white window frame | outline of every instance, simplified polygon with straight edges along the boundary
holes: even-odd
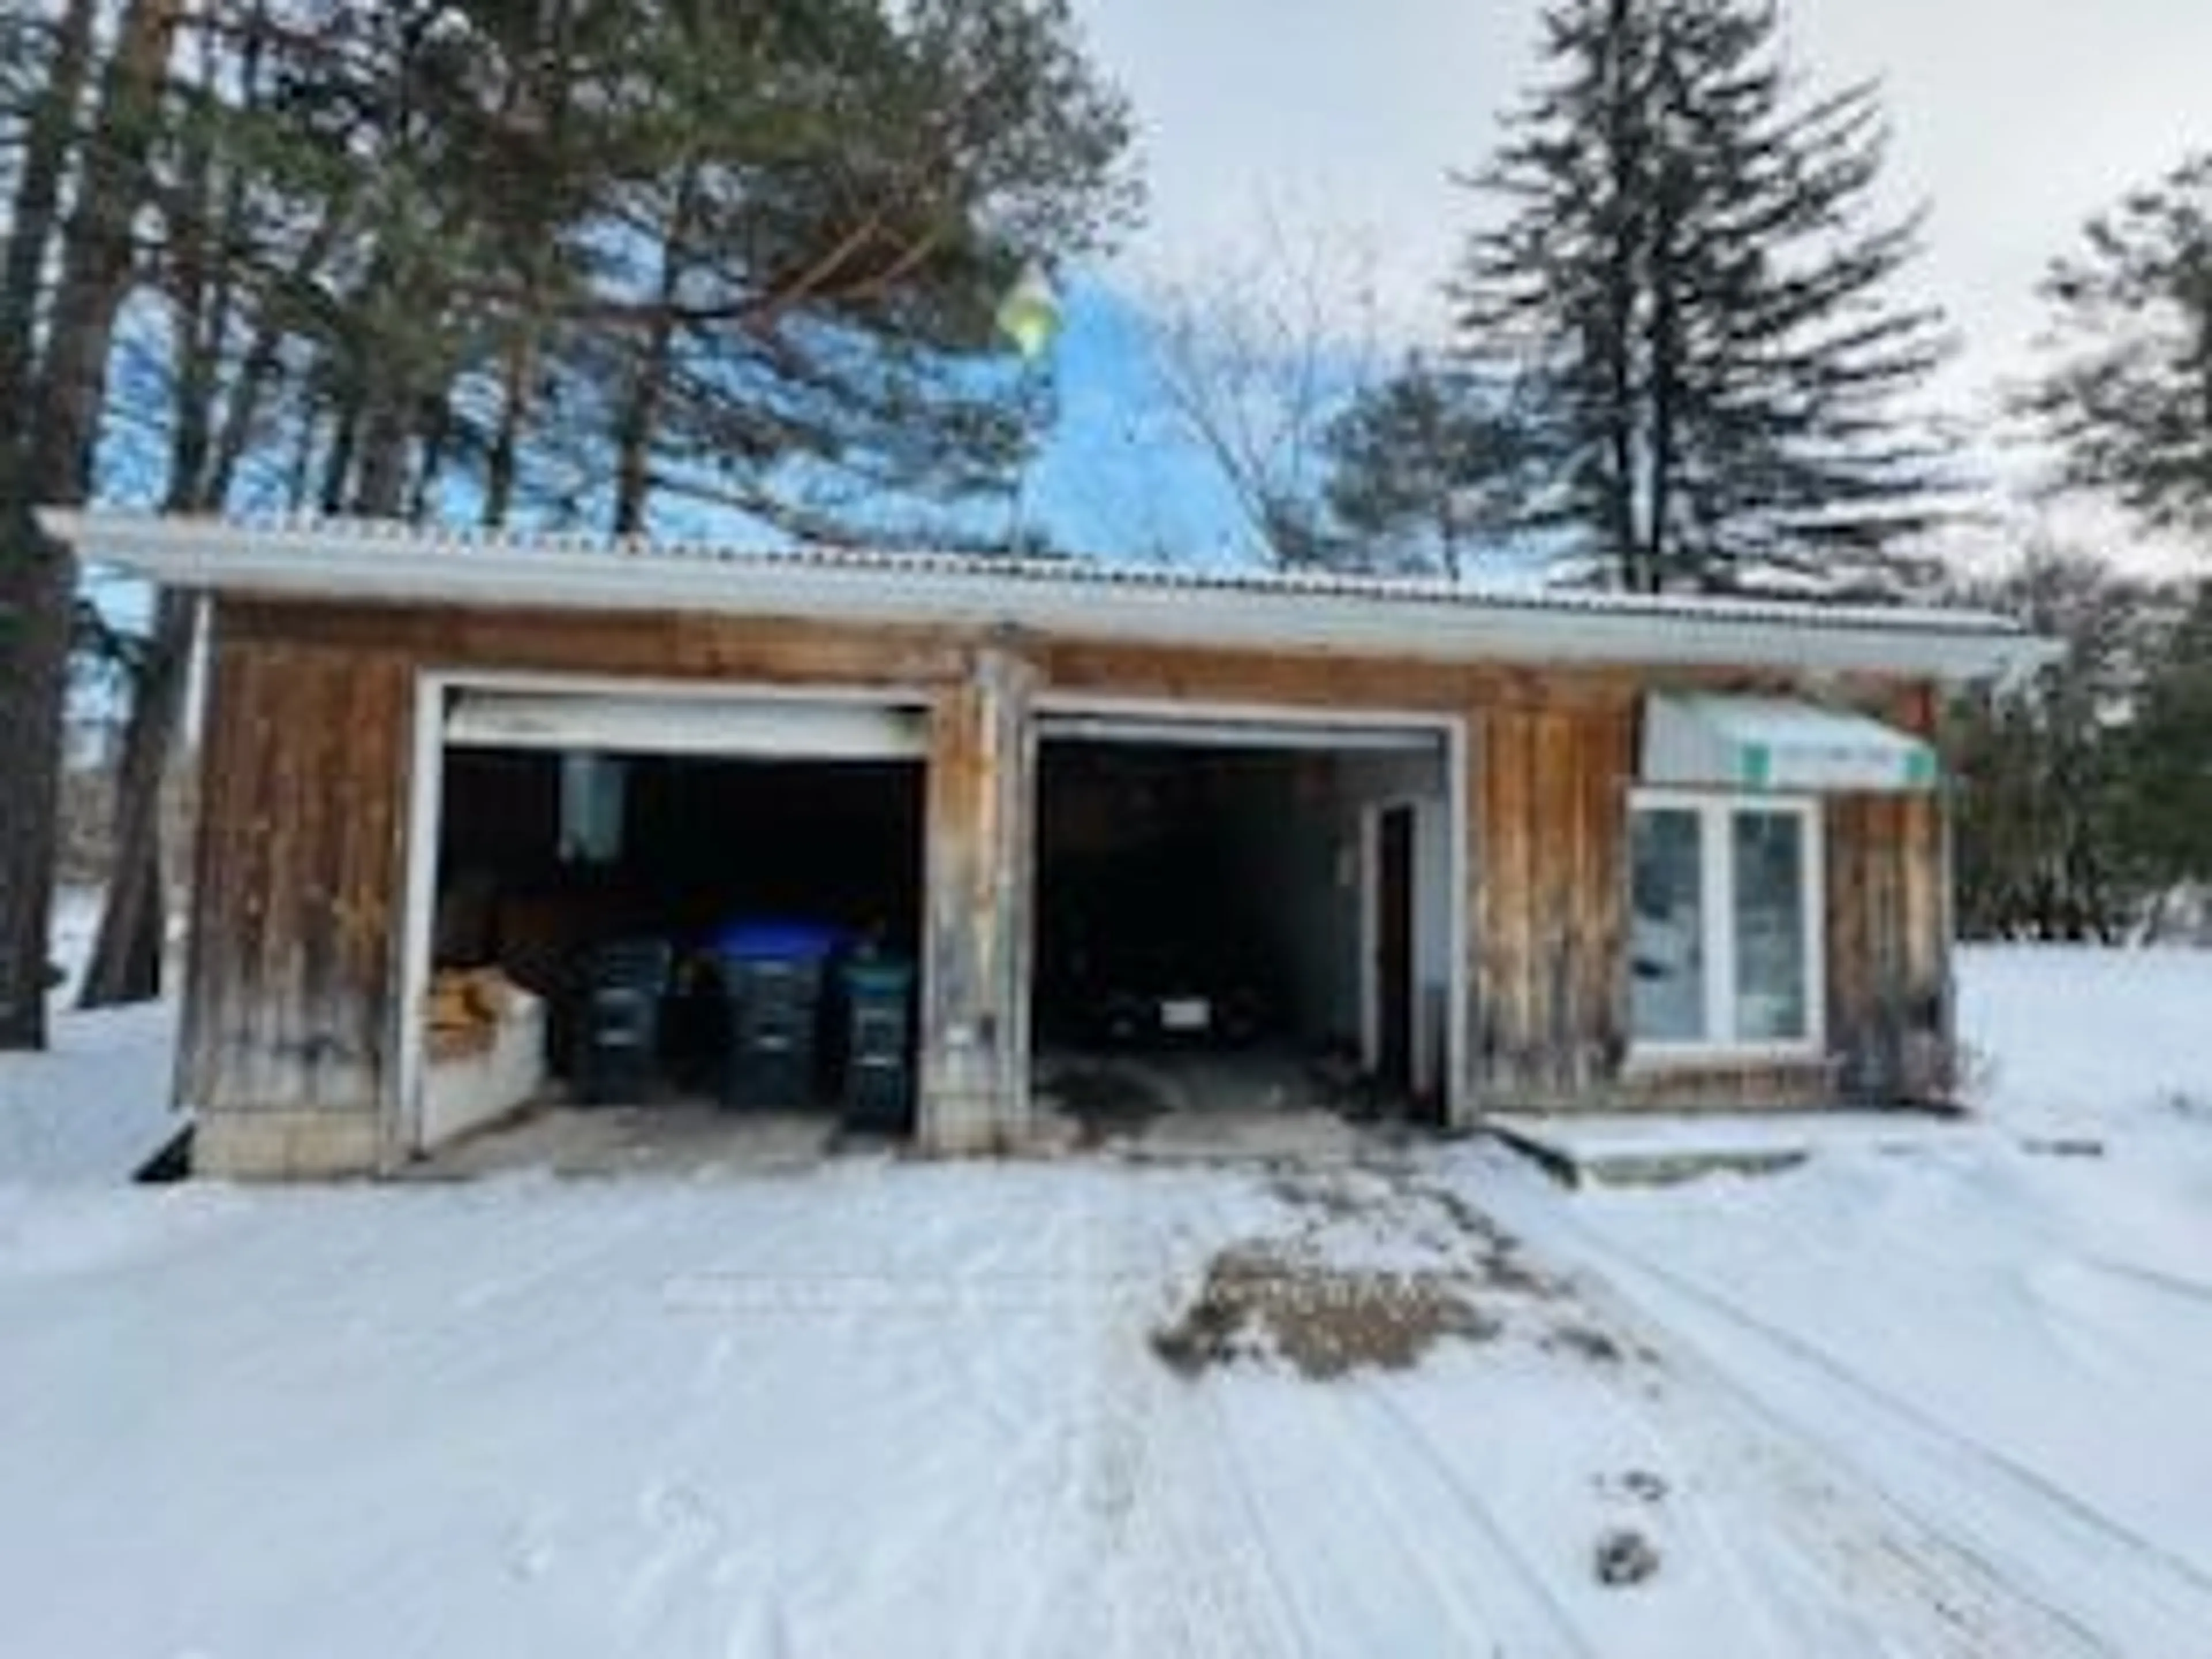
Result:
[[[1632,1069],[1817,1060],[1826,1054],[1825,863],[1820,804],[1817,797],[1790,794],[1640,787],[1631,792],[1629,808],[1632,843],[1635,815],[1650,811],[1689,811],[1698,817],[1705,1029],[1711,1036],[1689,1040],[1652,1039],[1635,1035],[1632,1000],[1627,1063]],[[1734,818],[1746,813],[1792,816],[1799,820],[1804,866],[1801,890],[1805,951],[1806,1034],[1799,1039],[1742,1041],[1733,1036],[1737,1009]]]

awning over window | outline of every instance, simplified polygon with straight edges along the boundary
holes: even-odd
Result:
[[[1803,792],[1905,792],[1933,789],[1940,778],[1936,754],[1927,742],[1863,715],[1832,710],[1796,700],[1695,694],[1659,694],[1649,697],[1644,737],[1643,779],[1650,785]]]

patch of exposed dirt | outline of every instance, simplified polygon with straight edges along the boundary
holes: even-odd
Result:
[[[1186,1378],[1243,1360],[1279,1359],[1310,1380],[1330,1380],[1362,1369],[1399,1370],[1411,1368],[1446,1336],[1480,1342],[1498,1334],[1500,1325],[1466,1300],[1464,1285],[1444,1273],[1397,1273],[1335,1267],[1297,1261],[1274,1246],[1261,1243],[1233,1246],[1214,1257],[1194,1299],[1176,1317],[1152,1332],[1152,1346],[1161,1360]]]
[[[1394,1162],[1328,1170],[1286,1167],[1271,1171],[1267,1192],[1290,1212],[1281,1236],[1244,1241],[1217,1255],[1188,1304],[1152,1332],[1152,1345],[1161,1360],[1186,1377],[1243,1360],[1285,1364],[1304,1376],[1328,1379],[1363,1367],[1398,1370],[1415,1364],[1444,1336],[1485,1341],[1515,1333],[1542,1350],[1592,1365],[1656,1364],[1656,1355],[1584,1316],[1572,1280],[1539,1270],[1523,1259],[1522,1243],[1468,1199]]]

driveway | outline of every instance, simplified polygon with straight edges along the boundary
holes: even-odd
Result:
[[[1499,1153],[1431,1146],[1336,1165],[1124,1166],[1102,1158],[951,1167],[848,1158],[787,1174],[280,1190],[0,1191],[1,1598],[15,1651],[96,1655],[693,1654],[1234,1655],[2184,1654],[2212,1622],[2212,1593],[2185,1559],[1808,1356],[1747,1366],[1697,1292],[1629,1261],[1585,1207]]]

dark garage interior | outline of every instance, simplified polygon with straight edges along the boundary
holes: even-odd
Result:
[[[1326,748],[1316,744],[1143,741],[1058,737],[1040,746],[1034,976],[1040,1091],[1077,1115],[1142,1118],[1185,1108],[1399,1111],[1411,1103],[1416,997],[1413,871],[1395,893],[1402,926],[1381,927],[1364,844],[1394,797],[1442,794],[1440,745]],[[1370,988],[1362,958],[1389,945],[1402,972],[1379,974],[1381,1054],[1364,1051]]]
[[[715,1100],[729,1106],[822,1107],[844,1103],[851,1011],[837,997],[856,973],[879,994],[910,999],[921,912],[923,767],[915,761],[581,755],[541,750],[452,747],[447,751],[433,955],[437,988],[490,970],[543,1001],[549,1092],[629,1105]],[[775,1066],[744,1073],[737,1054],[748,1034],[799,1044]],[[891,1036],[909,1083],[913,1032],[908,1018]]]

